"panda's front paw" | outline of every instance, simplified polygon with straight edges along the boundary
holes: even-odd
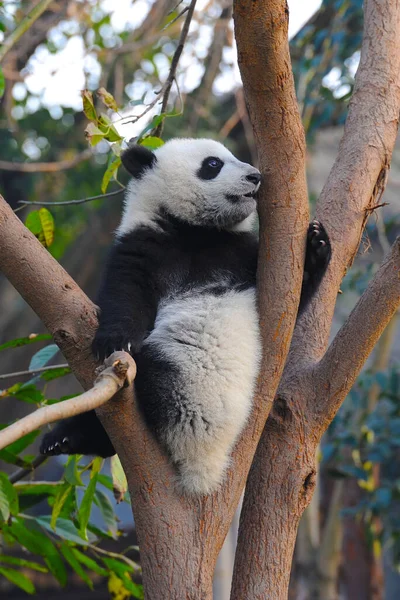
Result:
[[[324,271],[329,263],[331,256],[331,244],[328,235],[321,222],[315,219],[309,225],[307,236],[306,271],[310,268]]]
[[[96,334],[92,343],[92,352],[95,358],[102,361],[114,352],[123,350],[132,354],[133,347],[130,334],[114,331],[107,331],[99,329]]]

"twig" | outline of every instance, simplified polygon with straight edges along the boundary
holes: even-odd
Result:
[[[125,190],[124,185],[122,188],[114,191],[86,198],[75,200],[55,202],[30,201],[21,200],[17,202],[20,204],[27,205],[39,205],[52,206],[73,205],[85,203],[94,200],[114,196],[119,194]]]
[[[192,0],[188,9],[186,18],[183,26],[178,44],[172,59],[169,74],[163,88],[163,97],[161,109],[161,115],[165,112],[167,107],[170,91],[176,76],[176,71],[188,34],[196,3],[196,0]],[[163,127],[163,121],[161,121],[152,134],[158,138],[162,133]]]
[[[189,8],[187,5],[185,8],[183,8],[181,12],[173,19],[164,26],[161,30],[161,32],[165,31],[167,29],[178,20],[187,12],[188,12]]]
[[[167,14],[169,15],[171,14],[182,4],[183,0],[179,0],[177,4],[169,11],[168,12]]]
[[[9,478],[10,483],[14,483],[17,482],[33,472],[37,468],[46,461],[49,457],[45,455],[37,455],[31,463],[30,468],[23,468],[19,469],[10,475]]]
[[[184,47],[197,0],[192,0],[190,5],[187,10],[187,16],[183,25],[178,45],[173,56],[168,76],[161,88],[156,94],[156,97],[148,104],[143,112],[133,117],[123,117],[124,124],[135,123],[148,113],[157,103],[162,98],[161,115],[165,112],[170,92],[173,82],[175,79],[176,70]],[[157,136],[161,135],[163,127],[163,121],[153,130],[152,135]]]
[[[391,203],[386,202],[382,202],[384,203],[377,204],[373,206],[369,207],[367,207],[364,209],[366,213],[367,212],[371,214],[374,211],[379,208],[381,208],[390,204]]]
[[[89,159],[93,154],[91,149],[87,149],[70,159],[52,162],[21,163],[9,161],[0,160],[0,170],[29,173],[46,172],[57,172],[70,169],[84,161]]]
[[[46,10],[53,0],[40,0],[24,18],[21,22],[15,29],[7,38],[4,42],[0,49],[0,63],[4,58],[5,56],[15,44],[32,25],[42,14]]]
[[[11,378],[16,378],[22,376],[29,375],[33,375],[49,370],[55,370],[61,368],[68,368],[69,366],[67,363],[63,364],[48,366],[43,367],[32,370],[25,370],[17,372],[9,373],[0,375],[0,380]]]
[[[132,357],[125,352],[115,352],[104,361],[105,368],[98,375],[91,389],[77,397],[49,406],[42,407],[4,429],[0,433],[0,450],[27,434],[46,424],[89,411],[98,407],[107,402],[121,388],[132,383],[136,374],[136,366]]]

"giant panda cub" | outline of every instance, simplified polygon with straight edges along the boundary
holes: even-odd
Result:
[[[136,392],[139,406],[149,428],[166,451],[176,469],[181,490],[194,494],[208,494],[219,486],[229,465],[231,451],[249,416],[261,357],[261,348],[255,292],[258,242],[254,230],[256,211],[256,195],[262,177],[257,169],[237,159],[221,144],[208,139],[173,139],[154,152],[134,144],[122,154],[122,163],[133,177],[127,189],[124,212],[108,262],[98,299],[100,309],[99,326],[92,348],[96,358],[103,359],[116,350],[125,350],[131,353],[137,363]],[[113,455],[116,451],[93,411],[59,423],[42,441],[41,452],[45,454],[97,454],[104,457]],[[315,220],[308,230],[304,280],[299,311],[303,310],[319,285],[330,258],[330,244],[323,226]]]

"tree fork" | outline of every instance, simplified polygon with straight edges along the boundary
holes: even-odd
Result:
[[[360,333],[365,346],[356,346],[360,353],[353,365],[350,360],[351,348],[345,346],[347,326],[357,336],[357,318],[353,313],[321,363],[317,363],[326,348],[338,289],[346,269],[352,262],[370,211],[384,190],[385,180],[381,175],[389,166],[398,126],[400,102],[400,4],[392,0],[368,0],[365,9],[364,39],[354,93],[339,154],[317,205],[317,215],[328,231],[333,247],[332,261],[318,294],[296,325],[288,360],[275,404],[266,425],[248,478],[241,520],[231,599],[254,599],[284,600],[286,596],[298,521],[311,496],[311,488],[301,498],[301,489],[305,492],[315,467],[315,450],[323,432],[339,407],[374,344],[399,303],[399,245],[397,241],[379,273],[380,281],[375,278],[358,306],[365,322],[371,316],[373,323]],[[285,119],[290,112],[291,103],[281,105],[281,114],[270,103],[270,91],[280,86],[292,85],[287,77],[277,76],[289,61],[286,32],[286,2],[273,0],[258,4],[237,0],[235,26],[239,59],[251,120],[256,130],[260,125],[273,131],[285,130]],[[337,372],[328,363],[339,347],[345,355],[345,361],[352,374],[346,379],[345,369]],[[261,65],[270,72],[270,85],[259,84],[258,73]],[[335,377],[342,380],[335,394],[329,394]],[[273,152],[282,145],[279,135],[274,139]],[[302,134],[292,140],[302,149]],[[381,300],[380,313],[373,301]],[[326,383],[322,389],[318,384],[319,378]],[[288,173],[294,172],[283,162]],[[259,135],[256,139],[258,146],[262,141]],[[382,62],[382,69],[373,66]],[[270,173],[275,176],[275,164]],[[269,205],[275,207],[275,197]]]

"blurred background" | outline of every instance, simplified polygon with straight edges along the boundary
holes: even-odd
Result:
[[[104,136],[89,147],[84,131],[89,121],[83,111],[81,89],[92,91],[95,110],[107,114],[119,137],[128,140],[157,124],[153,117],[161,112],[159,101],[142,116],[167,78],[188,5],[176,0],[54,0],[2,60],[0,132],[0,192],[48,248],[89,296],[94,299],[106,255],[119,219],[126,174],[116,167],[117,154]],[[301,522],[292,570],[290,598],[298,600],[398,600],[400,594],[400,341],[397,314],[388,326],[359,379],[326,434],[320,449],[317,491]],[[337,154],[359,59],[363,25],[362,0],[290,0],[290,44],[297,94],[308,142],[307,168],[311,213]],[[230,0],[198,0],[166,111],[163,139],[179,136],[212,137],[227,145],[241,160],[258,163],[237,65]],[[400,229],[400,146],[398,142],[381,208],[372,213],[356,261],[344,279],[338,300],[332,335],[339,329],[366,286]],[[0,346],[11,340],[45,332],[43,325],[10,284],[0,274]],[[50,344],[45,340],[32,345],[10,345],[1,350],[0,376],[28,369],[34,353]],[[10,388],[27,377],[0,378],[0,422],[8,423],[33,409]],[[81,580],[73,576],[63,589],[51,578],[40,573],[33,577],[40,598],[94,597]],[[215,600],[228,600],[237,529],[237,518],[222,551],[215,577]],[[0,42],[10,35],[38,1],[0,1]],[[71,374],[53,380],[32,382],[44,400],[77,394],[81,390]],[[20,201],[51,203],[85,199],[113,191],[117,193],[79,204],[46,206],[51,236],[35,230],[38,206],[21,205]],[[33,476],[40,480],[58,480],[66,460],[56,458],[41,466]],[[130,506],[124,502],[115,509],[120,527],[134,543]],[[0,468],[7,473],[14,472],[19,463],[0,452]],[[0,578],[0,587],[12,598],[25,597],[25,593]],[[116,104],[102,102],[95,92],[101,87],[111,93]],[[96,598],[109,598],[105,583],[98,577]],[[49,351],[48,364],[62,364],[65,359]],[[38,441],[25,451],[27,461],[32,460]],[[41,513],[51,511],[45,503],[32,508]]]

